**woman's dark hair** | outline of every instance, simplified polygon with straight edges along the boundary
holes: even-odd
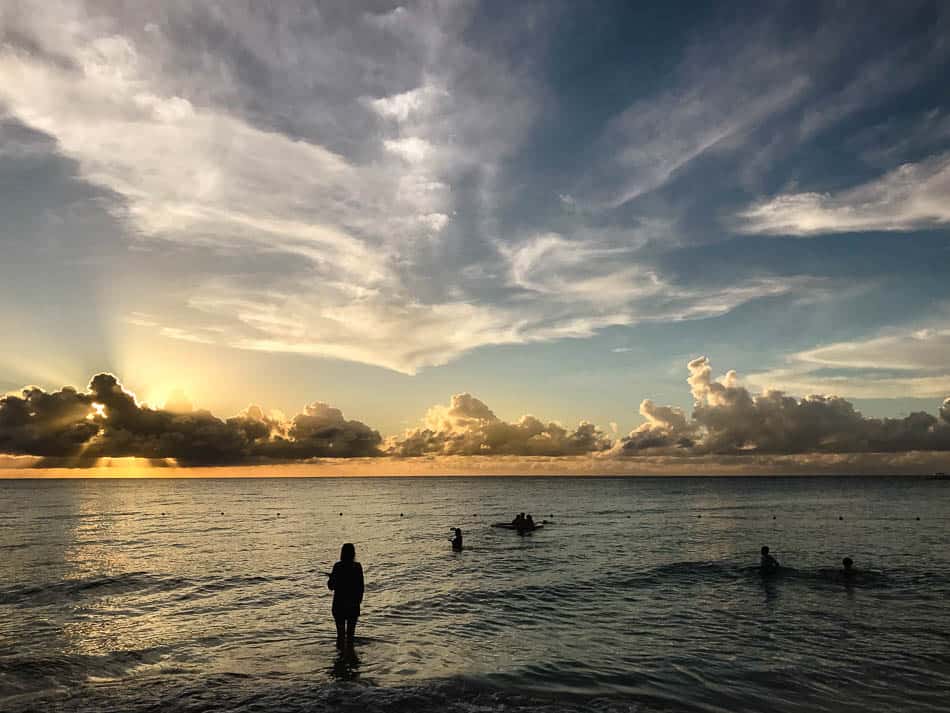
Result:
[[[342,545],[341,550],[340,557],[341,561],[346,561],[350,562],[355,560],[356,553],[355,546],[351,543],[346,543]]]

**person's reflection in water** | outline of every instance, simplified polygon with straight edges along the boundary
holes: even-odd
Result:
[[[842,568],[840,575],[845,587],[846,592],[852,597],[854,585],[857,579],[858,571],[853,568],[853,561],[849,556],[842,559]]]
[[[359,679],[359,672],[360,660],[352,650],[348,652],[341,652],[334,662],[329,672],[331,677],[338,680],[347,681],[354,681]]]
[[[765,595],[765,599],[766,603],[770,603],[778,598],[780,593],[775,581],[770,577],[761,577],[761,585]]]
[[[327,584],[328,588],[334,592],[332,612],[336,625],[337,635],[336,647],[343,651],[352,652],[357,621],[360,613],[360,606],[364,593],[364,579],[361,564],[355,560],[355,546],[351,543],[345,543],[341,549],[340,560],[334,565]]]

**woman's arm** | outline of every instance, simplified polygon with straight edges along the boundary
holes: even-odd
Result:
[[[363,571],[361,565],[357,564],[356,580],[357,584],[356,593],[357,602],[361,603],[363,598],[364,592],[364,580]]]

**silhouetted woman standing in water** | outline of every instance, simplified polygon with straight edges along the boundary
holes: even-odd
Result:
[[[351,543],[345,543],[341,549],[340,560],[334,565],[328,581],[328,588],[334,592],[332,611],[337,630],[337,649],[352,649],[356,625],[360,612],[360,606],[364,592],[364,581],[362,567],[355,559],[355,546]]]

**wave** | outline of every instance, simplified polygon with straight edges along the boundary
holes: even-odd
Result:
[[[293,578],[285,576],[234,576],[219,578],[190,579],[182,577],[164,576],[141,571],[108,576],[96,576],[73,579],[66,579],[43,585],[22,585],[0,589],[0,604],[11,605],[46,605],[77,601],[85,598],[121,594],[153,594],[183,590],[174,599],[178,600],[199,599],[215,595],[224,591],[246,587],[252,588]]]
[[[123,678],[131,669],[147,664],[157,664],[168,654],[169,648],[160,646],[144,649],[115,651],[100,655],[62,653],[57,655],[41,656],[26,654],[0,655],[0,692],[10,699],[19,697],[34,698],[37,691],[62,690],[64,686],[76,687],[91,679],[105,680]],[[4,695],[0,695],[0,703],[4,703]],[[0,705],[5,711],[7,705]]]
[[[741,565],[733,561],[689,561],[669,563],[637,571],[620,573],[608,572],[594,576],[507,587],[502,579],[485,580],[480,586],[433,594],[376,608],[375,615],[382,617],[391,616],[401,620],[425,619],[435,612],[446,614],[464,613],[469,607],[487,605],[507,611],[541,607],[556,606],[625,594],[631,591],[673,587],[680,589],[711,584],[749,583],[811,588],[834,586],[858,589],[906,591],[919,595],[922,587],[935,593],[945,592],[950,585],[950,577],[940,574],[914,570],[856,570],[851,576],[844,576],[840,569],[783,567],[775,573],[764,578],[757,565]]]
[[[190,585],[190,581],[182,578],[161,576],[145,572],[130,572],[112,576],[97,576],[73,579],[65,579],[42,585],[23,585],[0,589],[0,604],[15,605],[33,605],[56,604],[73,601],[91,596],[137,592],[154,592],[169,591]]]
[[[584,713],[594,709],[603,713],[670,712],[674,710],[660,702],[632,701],[627,697],[556,695],[498,689],[483,681],[460,678],[396,687],[379,687],[360,681],[358,669],[338,660],[328,673],[337,680],[328,684],[302,682],[261,681],[245,674],[218,674],[172,688],[158,680],[140,680],[135,691],[123,686],[106,687],[91,685],[67,692],[60,691],[37,695],[22,695],[0,700],[8,713],[24,713],[35,711],[90,713],[134,713],[159,710],[170,713],[198,710],[227,710],[236,713],[279,710],[285,713],[356,711],[412,711],[416,713]],[[690,710],[678,705],[676,711]]]

